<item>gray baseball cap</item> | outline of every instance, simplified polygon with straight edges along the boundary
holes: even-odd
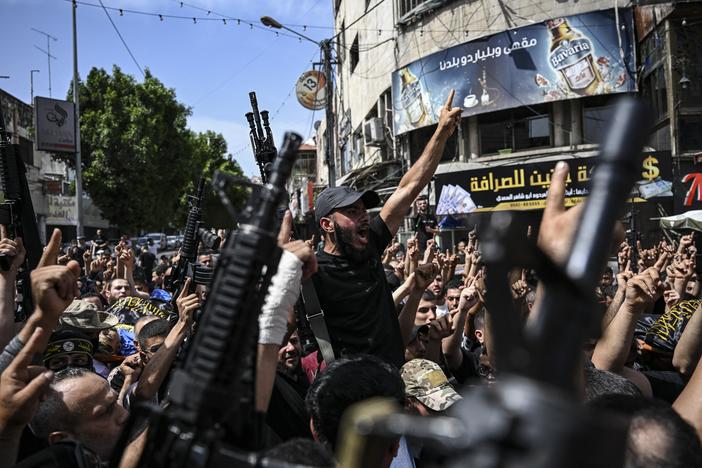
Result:
[[[318,196],[315,205],[315,216],[317,223],[324,217],[336,209],[345,207],[355,204],[359,199],[362,200],[366,209],[377,207],[380,203],[380,199],[377,193],[370,190],[362,192],[355,191],[351,188],[342,186],[340,187],[328,187]]]

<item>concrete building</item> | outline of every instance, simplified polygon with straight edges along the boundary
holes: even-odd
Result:
[[[417,159],[433,133],[440,109],[451,87],[457,89],[453,105],[465,108],[460,128],[448,142],[434,181],[428,190],[432,204],[441,210],[441,193],[460,189],[468,193],[477,213],[505,209],[520,210],[526,222],[538,222],[550,176],[549,171],[558,160],[570,161],[574,181],[569,202],[575,204],[587,193],[587,181],[615,99],[622,94],[642,94],[651,104],[656,120],[654,133],[642,161],[641,189],[634,212],[644,224],[653,217],[694,207],[701,199],[685,205],[693,188],[680,182],[683,175],[695,173],[691,163],[702,147],[696,124],[701,123],[702,68],[696,40],[699,35],[698,2],[630,7],[628,2],[532,0],[470,2],[462,0],[335,0],[335,31],[338,35],[335,86],[337,184],[377,190],[383,197],[392,192],[402,174]],[[317,172],[323,185],[327,174],[323,145],[319,145]],[[324,142],[325,121],[318,128],[317,141]],[[506,182],[480,185],[498,179]]]
[[[75,197],[71,192],[71,186],[74,186],[75,172],[63,163],[53,159],[49,153],[35,150],[33,112],[32,106],[0,89],[0,103],[5,120],[6,128],[13,144],[19,144],[20,152],[27,169],[27,178],[41,241],[45,243],[50,232],[56,227],[63,231],[64,240],[75,238]],[[90,237],[97,228],[108,228],[109,222],[102,217],[100,212],[88,197],[84,197],[83,209],[86,236]]]

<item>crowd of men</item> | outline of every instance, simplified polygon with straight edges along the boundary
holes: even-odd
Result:
[[[439,231],[422,192],[434,174],[447,141],[459,123],[461,109],[451,107],[453,92],[442,111],[438,127],[421,156],[402,178],[396,191],[383,203],[378,215],[371,218],[367,211],[380,205],[378,194],[341,187],[324,189],[315,202],[315,217],[323,240],[319,248],[310,241],[290,240],[290,215],[285,216],[278,240],[283,253],[259,318],[259,361],[257,366],[256,409],[265,414],[265,456],[293,464],[331,468],[344,438],[342,423],[346,408],[373,397],[388,397],[407,413],[430,418],[446,413],[473,386],[500,385],[501,373],[496,362],[480,240],[473,229],[455,245],[439,250],[435,238]],[[31,292],[36,306],[25,323],[15,323],[17,270],[26,255],[21,239],[1,239],[0,253],[11,259],[10,269],[0,271],[0,446],[2,466],[96,466],[122,456],[122,466],[137,466],[149,429],[130,441],[121,454],[113,451],[133,409],[144,403],[168,405],[167,385],[183,343],[195,330],[194,315],[210,293],[200,285],[190,294],[189,282],[174,299],[168,285],[177,260],[131,244],[127,236],[110,246],[101,233],[90,242],[79,237],[65,250],[58,229],[48,243],[38,266],[31,274]],[[618,414],[628,422],[625,467],[702,467],[702,363],[702,314],[693,233],[647,245],[621,240],[594,294],[602,326],[600,336],[583,346],[583,367],[576,377],[583,405]],[[565,209],[563,201],[568,166],[560,162],[555,169],[541,225],[534,233],[542,250],[560,265],[565,260],[581,208]],[[303,280],[314,284],[326,330],[318,348],[309,346],[309,329],[299,329],[293,310]],[[516,320],[527,323],[539,309],[539,280],[532,270],[514,270],[509,278]],[[412,467],[430,464],[429,448],[399,436],[387,440],[379,466]],[[415,234],[403,243],[398,242],[398,230],[412,210]],[[217,255],[202,251],[197,262],[214,267]]]

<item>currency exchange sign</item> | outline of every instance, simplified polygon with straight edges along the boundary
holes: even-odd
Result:
[[[435,189],[437,206],[441,205],[442,195],[446,196],[450,191],[444,187],[459,187],[467,193],[474,207],[469,212],[543,209],[557,160],[553,161],[525,162],[480,169],[449,172],[436,175]],[[646,152],[641,155],[635,188],[632,192],[632,202],[642,202],[673,196],[672,164],[670,152]],[[567,180],[565,195],[565,206],[572,206],[583,201],[589,192],[589,182],[599,160],[595,157],[568,159],[570,171]],[[461,214],[460,210],[453,212],[449,209],[447,213]]]
[[[619,9],[619,24],[613,10],[596,11],[574,16],[562,17],[496,34],[455,46],[422,58],[395,71],[392,77],[392,87],[395,132],[399,134],[437,123],[439,112],[451,87],[457,91],[453,105],[463,107],[463,117],[522,106],[589,96],[636,91],[634,35],[633,15],[631,9]]]

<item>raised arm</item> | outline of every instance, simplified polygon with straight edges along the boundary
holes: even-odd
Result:
[[[702,401],[699,396],[702,392],[702,359],[697,362],[696,368],[688,383],[673,404],[673,407],[680,415],[684,419],[696,429],[698,436],[702,441]]]
[[[624,366],[631,345],[634,327],[640,313],[659,296],[662,287],[657,270],[653,268],[649,268],[642,273],[630,279],[627,284],[624,302],[615,316],[597,343],[591,360],[597,369],[608,370],[619,374],[629,379],[647,396],[651,390],[647,380],[639,373]]]
[[[0,270],[0,349],[4,349],[15,334],[15,326],[14,322],[15,314],[15,285],[17,270],[24,260],[26,253],[21,238],[13,240],[7,238],[0,240],[0,252],[13,259],[8,270]]]
[[[160,348],[153,355],[144,368],[134,391],[133,400],[129,402],[132,407],[136,401],[147,401],[154,398],[169,372],[172,365],[177,355],[177,351],[183,342],[192,323],[194,311],[201,305],[197,294],[187,294],[191,280],[188,277],[177,301],[179,312],[179,319],[168,335]]]
[[[450,370],[455,370],[459,368],[463,362],[463,354],[460,348],[466,321],[469,311],[478,301],[478,297],[475,286],[471,284],[469,287],[464,288],[461,292],[458,309],[450,311],[451,320],[452,334],[442,340],[442,350]]]
[[[687,324],[675,348],[672,360],[673,365],[684,377],[689,377],[695,369],[702,353],[702,306],[699,306]]]
[[[417,309],[423,293],[436,275],[437,271],[436,266],[432,264],[427,264],[419,267],[411,276],[413,278],[409,286],[409,296],[398,317],[403,343],[406,347],[408,343],[415,321]]]
[[[442,156],[447,139],[451,136],[460,120],[461,108],[452,108],[451,105],[456,91],[451,90],[446,103],[442,108],[437,128],[423,152],[415,163],[402,178],[397,188],[387,201],[380,212],[380,216],[388,228],[392,236],[396,234],[408,209],[424,187],[428,184],[434,174]]]

